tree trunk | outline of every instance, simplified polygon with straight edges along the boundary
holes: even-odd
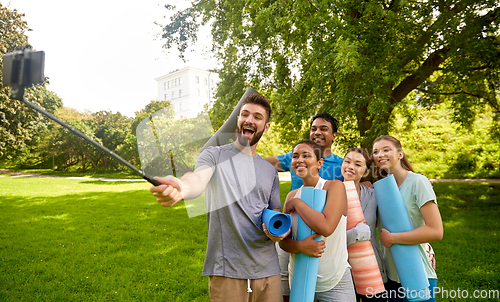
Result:
[[[371,148],[371,142],[369,142],[366,133],[370,130],[373,125],[373,121],[369,116],[368,109],[367,105],[366,107],[360,108],[356,116],[357,120],[358,130],[361,138],[360,147],[363,148],[370,150]]]

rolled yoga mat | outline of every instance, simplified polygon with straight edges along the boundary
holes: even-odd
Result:
[[[428,289],[429,283],[422,260],[418,245],[411,245],[393,244],[390,248],[395,265],[403,288],[405,288],[406,298],[410,301],[424,301],[430,299],[430,294]],[[391,233],[405,232],[413,230],[409,217],[397,184],[393,175],[389,174],[386,178],[379,180],[374,183],[374,188],[379,210],[383,225]]]
[[[371,295],[383,292],[385,289],[376,258],[370,240],[358,241],[355,243],[347,246],[349,262],[351,266],[351,272],[353,276],[354,283],[357,293],[363,295]],[[344,184],[346,189],[348,205],[347,220],[347,230],[354,228],[358,223],[365,219],[355,185],[353,181],[345,181]]]
[[[316,285],[318,271],[319,259],[318,257],[311,257],[301,253],[297,253],[295,256],[293,272],[290,290],[290,302],[313,302],[314,300]],[[310,208],[322,213],[326,202],[326,191],[324,190],[315,189],[312,187],[301,187],[301,198]],[[297,226],[297,236],[296,240],[302,240],[316,232],[310,229],[299,216]],[[318,241],[321,240],[321,236],[314,239]]]
[[[262,220],[265,224],[267,229],[270,234],[274,236],[280,236],[286,233],[290,229],[291,225],[291,219],[290,215],[268,209],[263,211]]]

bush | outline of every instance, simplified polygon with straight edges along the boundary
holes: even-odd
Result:
[[[475,171],[477,167],[478,157],[476,154],[472,154],[469,152],[465,152],[458,154],[458,155],[456,159],[450,166],[450,171],[457,172],[463,172],[461,171],[471,172]]]

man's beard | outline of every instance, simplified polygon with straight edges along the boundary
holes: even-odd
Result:
[[[254,132],[254,134],[252,140],[249,142],[248,138],[242,134],[244,125],[241,125],[238,130],[238,142],[243,146],[252,146],[256,144],[260,139],[262,136],[264,132],[264,130],[260,132]]]

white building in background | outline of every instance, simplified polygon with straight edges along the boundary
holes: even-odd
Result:
[[[171,72],[155,79],[158,84],[158,100],[170,101],[174,108],[175,114],[175,118],[178,119],[183,117],[188,118],[193,118],[204,109],[205,105],[211,103],[214,99],[215,92],[220,79],[217,73],[206,70],[193,67],[186,67]]]

